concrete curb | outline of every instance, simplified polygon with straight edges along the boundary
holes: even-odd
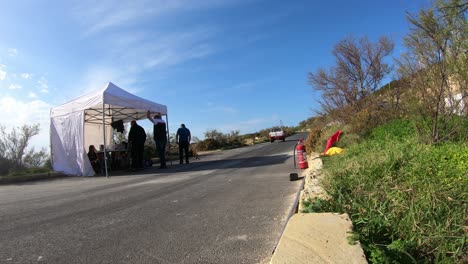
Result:
[[[318,153],[313,153],[308,160],[310,168],[302,172],[303,182],[298,192],[300,199],[297,196],[291,208],[298,208],[299,213],[292,215],[288,215],[288,220],[273,253],[270,264],[282,264],[289,263],[293,264],[310,263],[352,263],[361,264],[368,263],[359,242],[352,245],[347,241],[352,231],[352,222],[347,214],[327,213],[300,213],[302,209],[301,202],[309,198],[313,200],[319,198],[328,199],[326,193],[321,186],[322,173],[322,168],[323,164]]]
[[[272,264],[282,264],[289,263],[293,264],[310,263],[341,263],[364,264],[367,262],[362,249],[359,243],[353,245],[349,244],[346,238],[352,229],[352,224],[347,214],[323,213],[298,213],[291,218],[276,250],[270,262]]]

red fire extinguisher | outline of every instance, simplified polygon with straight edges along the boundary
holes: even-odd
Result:
[[[306,150],[305,146],[302,141],[304,140],[302,139],[300,139],[298,143],[295,146],[295,150],[296,154],[294,157],[295,159],[297,154],[297,158],[300,170],[301,169],[307,169],[308,167],[307,157],[306,154]],[[294,162],[295,166],[296,168],[296,162]]]

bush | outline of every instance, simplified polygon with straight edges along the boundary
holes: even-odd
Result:
[[[370,138],[374,140],[399,140],[416,136],[416,131],[414,126],[410,121],[402,119],[397,119],[374,129],[372,131],[370,134]]]
[[[331,197],[330,207],[339,212],[346,212],[350,215],[359,239],[371,263],[394,262],[402,263],[415,262],[439,262],[454,263],[468,258],[465,231],[467,225],[466,212],[468,178],[466,173],[468,169],[468,147],[466,143],[447,143],[437,146],[420,143],[409,121],[396,120],[390,123],[372,130],[368,139],[358,144],[350,146],[344,154],[326,158],[324,165],[325,180],[323,185]]]
[[[199,142],[197,146],[197,147],[199,151],[214,150],[218,149],[221,147],[221,143],[214,139],[206,139],[204,140]]]
[[[38,167],[23,169],[11,170],[9,174],[11,176],[19,176],[26,175],[39,174],[48,173],[52,171],[47,167],[45,166],[43,167]]]
[[[312,200],[309,198],[303,202],[304,210],[303,208],[302,213],[314,213],[329,212],[333,210],[333,207],[331,203],[327,200],[320,198],[314,199],[316,200]]]
[[[0,175],[7,175],[9,171],[9,169],[13,166],[12,162],[11,162],[7,159],[0,157]]]
[[[144,147],[144,154],[143,156],[145,160],[148,160],[154,157],[159,157],[157,153],[156,154],[156,149],[154,143],[152,144],[145,144]]]
[[[440,136],[439,140],[443,142],[449,142],[447,141],[458,142],[466,142],[468,139],[468,118],[465,116],[455,116],[449,119],[444,120],[444,125],[440,124],[438,129]],[[432,143],[433,141],[431,136],[432,126],[432,120],[426,117],[413,117],[411,121],[413,125],[416,129],[421,141]]]
[[[321,131],[319,128],[315,128],[311,130],[308,136],[304,142],[307,152],[311,153],[312,152],[317,149],[317,145],[321,136]]]

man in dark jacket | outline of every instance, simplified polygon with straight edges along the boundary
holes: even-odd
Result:
[[[184,154],[182,153],[185,153],[185,158],[187,165],[189,162],[189,157],[188,155],[190,142],[191,140],[191,134],[190,130],[185,127],[185,124],[181,124],[181,127],[177,130],[176,137],[176,141],[179,145],[179,154],[180,164],[183,164],[183,158]]]
[[[167,141],[166,125],[165,121],[161,119],[161,115],[157,112],[154,116],[154,120],[151,116],[151,114],[149,110],[147,113],[147,117],[153,124],[153,137],[155,142],[157,154],[158,154],[160,161],[160,168],[163,169],[167,168],[166,165],[165,153]]]
[[[132,167],[134,169],[144,168],[143,167],[144,145],[144,144],[146,140],[146,135],[145,131],[142,127],[137,124],[135,120],[131,121],[131,126],[128,137],[129,143],[131,147]]]

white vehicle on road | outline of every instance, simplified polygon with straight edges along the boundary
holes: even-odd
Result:
[[[284,143],[285,139],[285,134],[282,128],[273,128],[269,134],[269,138],[271,143],[272,143],[276,140],[282,140]]]

